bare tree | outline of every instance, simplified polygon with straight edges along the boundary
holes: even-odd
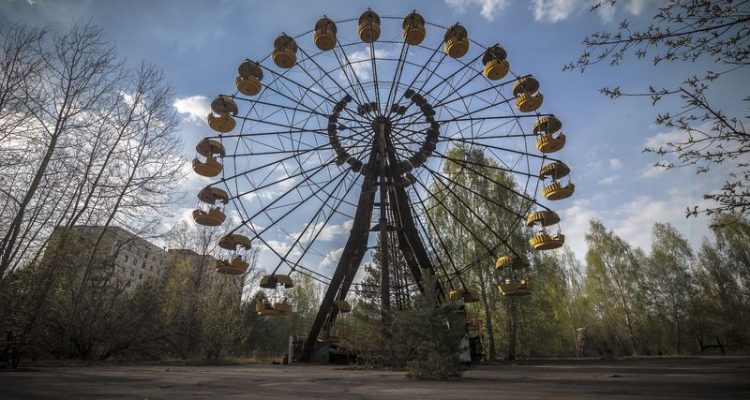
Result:
[[[172,95],[170,87],[164,84],[164,77],[160,70],[153,66],[142,64],[133,74],[133,92],[120,92],[125,99],[124,116],[118,119],[116,134],[118,150],[111,153],[116,156],[111,170],[110,179],[99,189],[104,191],[106,210],[106,218],[101,225],[106,229],[119,217],[119,225],[131,227],[142,227],[145,223],[148,230],[159,221],[153,217],[159,213],[172,201],[171,189],[176,181],[183,177],[182,168],[183,163],[180,155],[180,143],[175,134],[178,123],[176,114],[171,104]],[[86,285],[94,260],[95,252],[91,251],[81,283],[81,289]],[[98,248],[105,233],[104,228],[94,243],[94,249]]]
[[[710,93],[711,84],[720,79],[747,80],[746,68],[750,62],[750,5],[749,1],[717,0],[668,0],[657,9],[650,26],[642,30],[632,29],[630,21],[624,20],[615,32],[595,32],[583,40],[585,50],[577,60],[565,66],[564,70],[585,70],[594,64],[608,62],[611,66],[618,65],[629,55],[639,59],[650,58],[654,65],[667,62],[678,63],[694,63],[707,60],[713,63],[710,69],[688,77],[677,87],[650,86],[647,91],[630,93],[618,87],[603,87],[600,92],[614,99],[624,96],[641,96],[650,98],[653,104],[670,97],[678,97],[682,104],[681,108],[657,115],[656,124],[677,130],[682,133],[679,138],[657,147],[647,147],[643,150],[668,159],[657,162],[655,166],[668,169],[687,166],[694,167],[698,174],[706,173],[711,168],[724,163],[734,164],[722,186],[703,196],[715,204],[705,208],[687,207],[687,216],[695,216],[702,213],[732,212],[739,215],[750,212],[750,161],[747,156],[750,151],[750,139],[743,121],[746,117],[728,115],[716,106],[716,93]],[[595,4],[591,10],[615,6],[617,0],[604,0]],[[750,96],[745,96],[741,101],[750,102]]]
[[[71,139],[75,133],[91,124],[90,114],[99,108],[101,100],[106,96],[119,68],[112,48],[104,41],[101,29],[92,25],[76,25],[66,34],[56,37],[50,51],[39,49],[37,54],[41,61],[40,77],[41,81],[37,88],[25,87],[25,96],[17,111],[23,114],[31,133],[25,142],[42,144],[33,154],[39,154],[40,158],[32,163],[28,182],[19,183],[18,192],[11,195],[16,204],[10,211],[7,224],[0,240],[0,277],[5,274],[19,254],[18,249],[25,246],[28,235],[34,223],[38,223],[42,208],[57,206],[60,199],[44,196],[46,190],[58,190],[53,186],[48,185],[48,179],[62,178],[66,171],[55,168],[64,165],[67,157],[73,156],[68,146],[76,144]],[[48,218],[41,218],[42,223],[49,223],[52,218],[48,213]],[[25,137],[18,137],[22,142]]]
[[[109,326],[92,326],[103,316],[119,311],[124,291],[101,279],[101,235],[95,239],[89,253],[79,255],[83,261],[72,268],[64,263],[72,226],[83,224],[108,226],[117,224],[139,232],[152,231],[173,199],[172,189],[182,176],[181,145],[176,135],[177,117],[172,105],[172,93],[161,71],[154,66],[142,64],[130,70],[120,61],[100,28],[90,24],[75,25],[65,34],[48,39],[42,31],[16,26],[1,28],[0,89],[0,132],[3,144],[0,155],[0,257],[0,324],[18,327],[19,342],[27,341],[28,336],[51,323],[60,329],[61,344],[75,344],[81,356],[109,352],[91,349],[84,331],[90,327],[92,331]],[[59,306],[53,298],[62,286],[66,297],[66,313],[47,313]],[[28,285],[21,291],[5,286],[9,279],[16,279],[24,269]],[[50,243],[49,238],[57,226],[63,234]],[[10,298],[21,294],[26,301]],[[19,304],[23,305],[21,313],[15,310]]]

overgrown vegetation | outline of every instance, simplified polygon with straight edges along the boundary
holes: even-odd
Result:
[[[427,276],[425,280],[425,294],[417,296],[411,309],[402,313],[406,329],[405,333],[415,341],[413,355],[407,362],[408,376],[418,379],[437,380],[445,380],[460,377],[463,369],[459,357],[459,353],[462,349],[461,342],[465,334],[465,317],[457,304],[449,302],[436,306],[438,297],[435,291],[434,277]]]

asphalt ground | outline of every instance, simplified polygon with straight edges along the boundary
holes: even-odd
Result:
[[[0,400],[31,399],[359,399],[678,399],[750,399],[750,357],[702,357],[677,359],[631,359],[614,361],[594,360],[545,360],[479,365],[470,367],[460,380],[439,382],[411,380],[399,371],[364,370],[331,365],[167,366],[153,366],[38,367],[13,371],[0,371]]]

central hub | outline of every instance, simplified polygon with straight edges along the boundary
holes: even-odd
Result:
[[[380,116],[373,119],[371,125],[375,134],[376,140],[380,141],[385,139],[385,136],[389,134],[391,129],[391,120],[384,116]]]
[[[411,103],[403,104],[393,104],[384,115],[379,113],[380,105],[370,102],[358,104],[355,111],[349,107],[353,100],[351,96],[347,95],[335,104],[329,117],[327,131],[330,143],[336,155],[335,163],[340,166],[347,164],[355,171],[367,175],[371,173],[365,165],[363,157],[367,157],[373,150],[385,159],[397,160],[389,163],[395,174],[400,176],[405,186],[414,181],[410,171],[423,165],[435,150],[438,141],[440,124],[435,120],[436,111],[426,98],[412,89],[404,91],[404,96]],[[367,129],[368,124],[373,130]]]

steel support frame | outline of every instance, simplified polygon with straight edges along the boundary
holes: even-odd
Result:
[[[351,230],[331,280],[302,350],[301,361],[309,361],[321,331],[329,331],[337,317],[339,311],[334,305],[336,300],[344,300],[360,267],[367,248],[376,192],[381,191],[381,213],[380,226],[381,244],[387,241],[382,235],[389,233],[384,219],[385,201],[392,207],[398,247],[420,291],[424,292],[423,277],[425,270],[434,275],[434,268],[414,222],[409,198],[400,178],[401,174],[395,150],[390,137],[391,129],[389,122],[380,121],[382,130],[376,126],[376,141],[370,154]],[[441,285],[435,280],[439,302],[446,298]],[[387,296],[387,286],[381,295]],[[387,302],[383,306],[388,308]]]

